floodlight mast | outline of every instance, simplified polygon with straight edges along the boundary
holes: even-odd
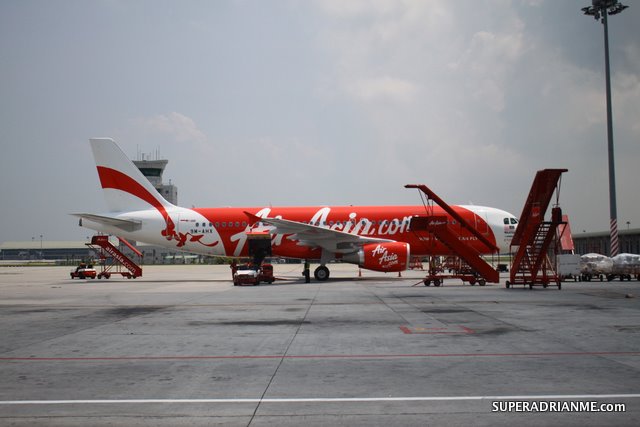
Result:
[[[621,4],[618,0],[592,0],[592,6],[582,8],[583,14],[592,16],[603,23],[604,31],[605,65],[606,93],[607,115],[608,153],[609,181],[610,221],[610,256],[616,256],[619,252],[619,244],[617,222],[617,207],[615,177],[615,165],[614,156],[612,111],[610,71],[609,52],[608,29],[608,15],[614,15],[620,13],[629,6]]]

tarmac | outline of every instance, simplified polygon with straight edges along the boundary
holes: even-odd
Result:
[[[270,285],[233,287],[228,266],[144,266],[144,276],[138,279],[70,280],[67,267],[0,267],[0,426],[217,426],[490,426],[499,425],[640,426],[640,282],[564,282],[562,288],[505,288],[504,283],[478,287],[449,278],[442,287],[426,287],[421,284],[422,271],[387,274],[363,270],[360,278],[356,266],[332,264],[330,281],[304,283],[300,265],[277,264],[274,272],[281,279]]]

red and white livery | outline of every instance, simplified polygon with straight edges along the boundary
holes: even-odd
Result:
[[[325,280],[330,276],[326,264],[335,259],[357,264],[366,269],[385,272],[397,272],[408,268],[411,256],[450,255],[450,250],[437,240],[412,232],[409,228],[412,217],[425,214],[425,206],[315,206],[293,207],[187,208],[173,205],[164,199],[111,138],[95,138],[90,141],[109,212],[100,214],[80,213],[75,215],[82,219],[81,224],[87,228],[137,241],[168,247],[197,254],[236,257],[248,257],[247,233],[268,232],[271,236],[271,250],[273,256],[321,261],[314,274],[317,280]],[[478,206],[453,206],[454,210],[503,253],[507,252],[518,221],[513,215],[500,209]],[[487,252],[487,247],[470,232],[458,226],[456,230],[461,239],[481,253]],[[456,228],[456,221],[436,205],[432,214],[448,217],[450,226]]]

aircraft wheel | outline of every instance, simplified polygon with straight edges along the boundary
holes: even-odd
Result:
[[[329,278],[330,274],[330,273],[329,269],[325,266],[321,265],[315,269],[314,274],[315,279],[319,281],[325,281]]]
[[[530,283],[529,286],[530,289],[533,289],[533,283]]]
[[[505,283],[505,286],[508,290],[510,287],[510,282],[508,279]]]

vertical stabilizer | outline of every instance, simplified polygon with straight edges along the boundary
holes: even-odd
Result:
[[[108,208],[112,212],[123,212],[155,208],[162,211],[174,206],[164,199],[147,179],[111,138],[91,138],[90,142],[95,160],[100,181]]]

